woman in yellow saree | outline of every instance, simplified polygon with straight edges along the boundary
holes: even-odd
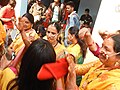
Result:
[[[31,16],[32,15],[25,13],[27,14],[24,14],[22,18],[21,18],[19,22],[18,27],[19,30],[21,35],[20,36],[20,40],[19,38],[17,42],[21,42],[23,44],[19,47],[23,47],[24,46],[24,42],[25,42],[26,42],[27,39],[27,44],[25,43],[25,44],[26,48],[22,49],[25,50],[27,48],[28,48],[29,45],[27,45],[28,43],[30,44],[32,39],[33,41],[35,38],[30,39],[30,37],[28,37],[26,33],[26,29],[30,28],[31,27],[31,23],[27,18]],[[12,68],[11,66],[7,68],[6,69],[2,68],[4,70],[1,70],[0,75],[0,88],[1,86],[0,90],[6,90],[7,85],[9,82],[10,81],[15,78],[17,73],[16,66],[17,66],[19,62],[16,63],[16,62],[17,61],[13,60],[14,63],[12,63]],[[38,34],[34,33],[34,29],[33,31],[31,30],[29,31],[28,29],[30,35],[30,32],[36,35]],[[19,59],[21,59],[23,54],[23,51],[22,53],[20,52],[21,54],[19,57]],[[3,56],[2,54],[2,58],[7,56],[5,55],[5,53]],[[16,45],[17,47],[17,44],[21,44],[20,43],[16,43]],[[2,44],[3,46],[3,50],[4,48],[4,44]],[[16,51],[19,53],[18,51],[20,51],[22,50],[20,50]],[[2,63],[3,66],[5,63]],[[23,23],[26,22],[28,23]],[[22,32],[21,30],[22,28]],[[1,43],[1,39],[0,41]],[[4,59],[5,61],[5,58]]]
[[[75,26],[71,27],[70,27],[68,31],[68,38],[69,42],[73,43],[65,49],[67,50],[66,51],[71,54],[75,57],[77,65],[78,64],[82,64],[84,61],[84,59],[86,55],[86,51],[87,47],[84,41],[78,38],[80,37],[78,35],[79,29]]]
[[[48,28],[46,32],[47,39],[52,45],[55,51],[56,55],[56,60],[60,59],[65,57],[65,48],[63,44],[62,46],[60,39],[59,41],[59,36],[61,31],[61,27],[59,23],[58,22],[55,22],[51,23],[48,27]],[[58,80],[57,81],[57,87],[61,88],[62,86],[64,89],[64,77],[63,77]]]
[[[24,24],[23,27],[24,25],[24,30],[26,34],[26,35],[30,42],[31,42],[37,39],[38,37],[38,36],[34,29],[32,29],[34,23],[34,19],[33,15],[29,14],[30,13],[26,13],[20,18],[19,19],[19,23],[17,24],[23,23]],[[13,51],[13,53],[14,51],[16,56],[18,52],[23,46],[25,46],[20,32],[19,34],[15,39],[14,41],[13,39],[13,41],[10,45],[8,49]],[[20,28],[17,26],[19,26],[21,25],[17,25],[16,24],[17,28]]]
[[[79,29],[75,26],[71,27],[70,27],[68,31],[68,39],[72,44],[71,45],[67,47],[66,51],[70,54],[72,54],[75,58],[77,64],[83,64],[85,56],[86,56],[86,53],[87,47],[84,41],[80,39],[79,39],[78,35]],[[78,87],[82,78],[82,76],[77,76],[77,83]]]
[[[61,30],[61,27],[59,23],[58,22],[55,22],[51,23],[48,27],[48,28],[46,32],[47,39],[52,45],[53,46],[57,56],[56,59],[57,60],[61,58],[64,58],[65,56],[65,49],[64,45],[62,45],[60,40],[59,39],[60,34]]]
[[[95,61],[90,65],[91,64],[81,65],[77,65],[74,67],[76,71],[76,74],[75,73],[75,71],[72,69],[69,73],[73,75],[69,78],[74,78],[72,79],[70,79],[68,83],[69,84],[70,82],[74,82],[75,75],[78,74],[80,75],[84,75],[85,74],[84,78],[82,80],[80,85],[79,90],[120,90],[120,82],[119,84],[120,80],[120,43],[119,38],[120,40],[120,34],[116,34],[118,35],[115,35],[111,37],[104,39],[102,46],[100,50],[99,59],[101,61]],[[73,86],[67,85],[67,86],[73,90],[76,85],[77,84],[73,83]],[[70,81],[71,80],[73,81]]]

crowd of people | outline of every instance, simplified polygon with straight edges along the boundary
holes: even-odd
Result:
[[[90,12],[89,8],[85,9],[85,13],[80,17],[75,10],[75,5],[73,1],[69,1],[61,4],[59,0],[54,0],[47,8],[40,0],[36,0],[36,2],[29,7],[25,14],[18,18],[16,18],[14,9],[16,5],[16,0],[9,0],[8,4],[0,9],[0,68],[0,90],[119,90],[120,88],[120,83],[119,85],[120,77],[120,35],[119,30],[114,33],[110,33],[107,31],[103,32],[99,32],[99,34],[103,40],[102,47],[97,44],[92,37],[92,30],[91,25],[93,22],[93,20],[89,13]],[[98,57],[98,60],[84,64],[83,63],[87,53],[87,47],[92,52],[94,56]],[[16,32],[13,37],[14,30]]]

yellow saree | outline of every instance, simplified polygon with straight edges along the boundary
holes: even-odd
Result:
[[[59,43],[58,44],[54,49],[56,54],[56,60],[60,59],[65,57],[65,49],[64,45],[63,45]]]
[[[16,77],[15,73],[9,68],[7,68],[2,71],[0,71],[0,90],[6,90],[7,86],[9,82],[10,81]]]
[[[76,63],[81,64],[83,63],[83,58],[81,59],[80,58],[82,57],[81,49],[80,47],[79,44],[76,44],[74,45],[74,44],[72,44],[66,48],[66,50],[68,53],[72,54],[75,58],[76,59]],[[80,59],[80,60],[79,59]],[[78,60],[79,60],[79,61]]]
[[[12,48],[16,55],[17,55],[18,51],[24,46],[24,43],[20,34],[19,36],[17,36],[15,40],[14,39],[11,45],[10,44],[10,49],[12,46]],[[26,33],[27,37],[32,38],[30,37],[35,37],[33,39],[35,40],[39,37],[37,33],[36,34],[35,30],[31,29],[33,30],[26,31]]]
[[[3,25],[2,24],[0,20],[0,36],[3,40],[4,42],[6,37],[6,32]]]
[[[120,80],[120,69],[107,70],[102,68],[99,68],[100,64],[100,63],[90,69],[88,73],[86,74],[85,75],[81,82],[79,89],[80,90],[120,90],[120,82],[119,84]]]

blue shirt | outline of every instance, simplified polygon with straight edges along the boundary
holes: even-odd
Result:
[[[67,38],[68,34],[68,32],[69,28],[73,26],[78,26],[76,27],[80,28],[80,23],[78,13],[77,15],[76,11],[74,11],[68,16],[67,23],[65,30],[65,38]]]

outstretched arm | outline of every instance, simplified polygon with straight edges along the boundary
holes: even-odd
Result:
[[[79,38],[84,39],[91,52],[96,56],[98,57],[100,48],[97,43],[95,43],[93,39],[89,29],[87,28],[83,28],[79,30]]]

